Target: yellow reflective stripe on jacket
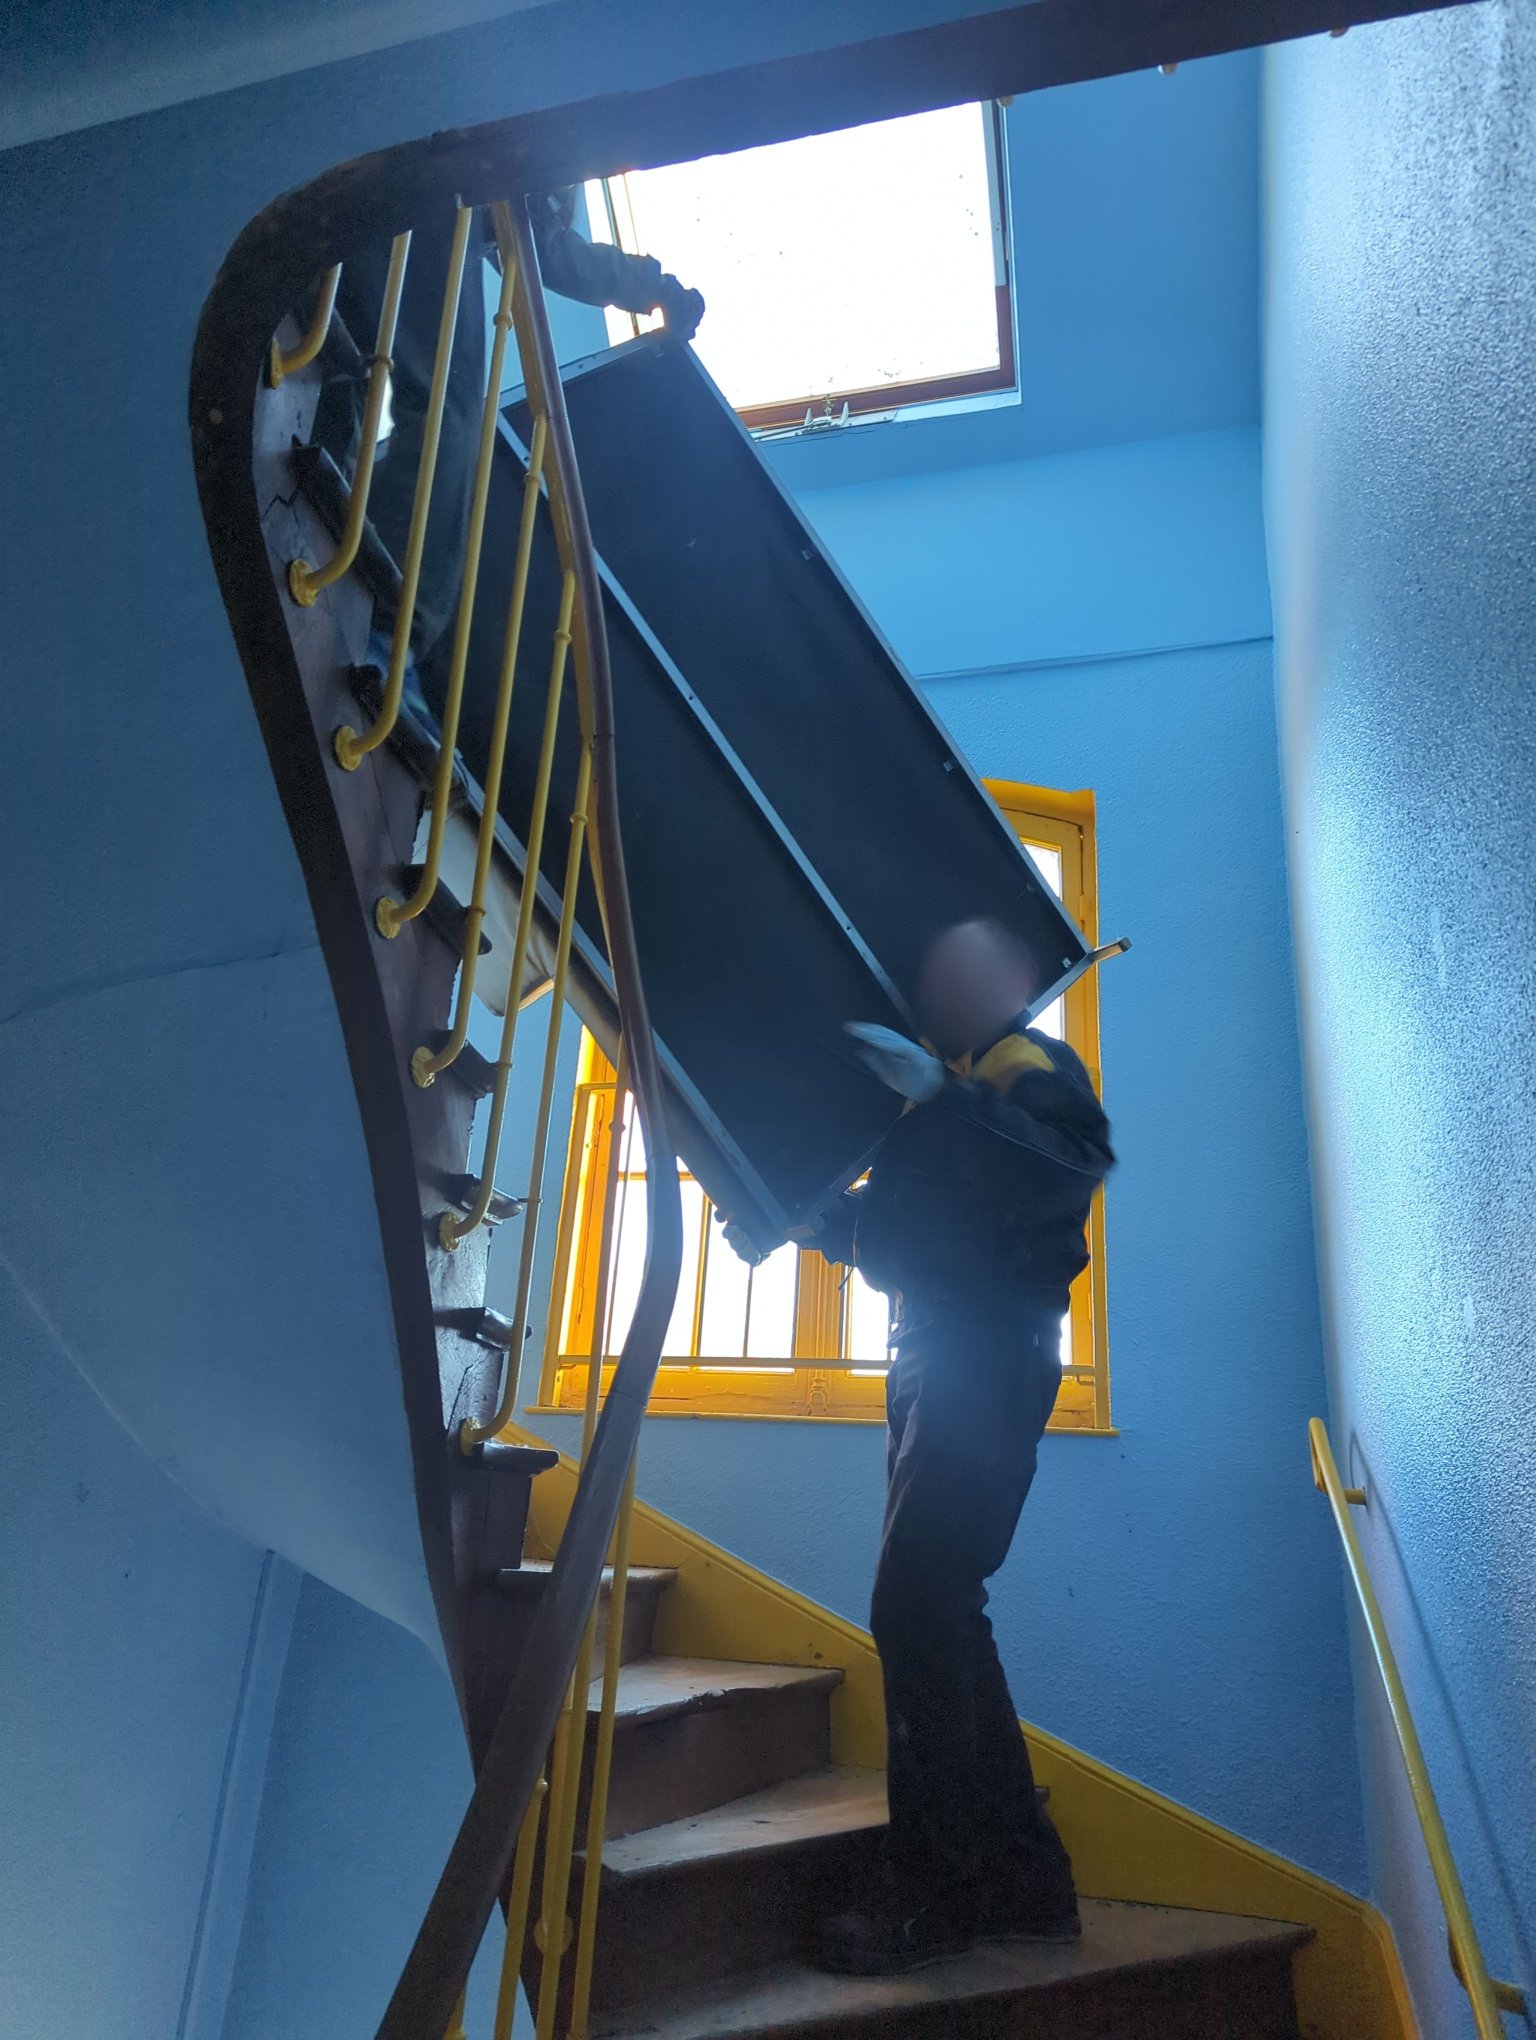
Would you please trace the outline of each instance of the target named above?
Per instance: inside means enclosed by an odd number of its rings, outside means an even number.
[[[1024,1071],[1034,1069],[1052,1070],[1055,1066],[1046,1052],[1022,1034],[1016,1033],[1007,1036],[974,1062],[969,1075],[991,1085],[1000,1092],[1006,1092]]]

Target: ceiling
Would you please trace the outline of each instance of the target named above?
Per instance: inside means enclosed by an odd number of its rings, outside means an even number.
[[[553,2],[553,0],[399,0],[3,0],[0,12],[0,149],[165,107]]]

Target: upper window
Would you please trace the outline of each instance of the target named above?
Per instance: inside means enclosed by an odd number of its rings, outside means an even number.
[[[652,1399],[653,1413],[875,1419],[883,1417],[888,1303],[857,1271],[834,1266],[813,1250],[786,1245],[750,1271],[724,1242],[708,1199],[680,1165],[684,1220],[683,1272]],[[592,1354],[611,1366],[622,1346],[637,1295],[645,1251],[644,1150],[630,1102],[619,1108],[614,1071],[590,1037],[585,1043],[561,1213],[553,1294],[562,1304],[548,1328],[540,1405],[566,1409],[583,1405]],[[1028,848],[1043,878],[1078,921],[1090,946],[1098,942],[1092,795],[995,784],[990,789]],[[1095,1197],[1089,1228],[1090,1265],[1076,1284],[1062,1329],[1063,1382],[1051,1428],[1094,1431],[1110,1428],[1102,1193]],[[1099,1083],[1097,987],[1089,972],[1035,1022],[1073,1045]],[[599,1332],[595,1308],[606,1286],[606,1323]]]
[[[694,344],[703,363],[748,425],[798,426],[814,418],[873,412],[1015,387],[1015,373],[999,110],[973,104],[589,183],[586,191],[591,235],[654,257],[707,299],[707,312]],[[617,342],[658,321],[609,309],[609,336]]]

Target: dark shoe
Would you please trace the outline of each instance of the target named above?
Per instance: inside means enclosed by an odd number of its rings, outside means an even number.
[[[961,1926],[941,1903],[904,1906],[894,1894],[882,1894],[878,1900],[825,1922],[821,1930],[820,1965],[831,1973],[859,1976],[899,1975],[964,1951],[977,1937]]]
[[[989,1942],[1025,1941],[1067,1944],[1081,1939],[1082,1925],[1076,1896],[1070,1885],[1062,1889],[1041,1890],[1010,1882],[995,1889],[978,1903],[976,1919],[976,1939]]]

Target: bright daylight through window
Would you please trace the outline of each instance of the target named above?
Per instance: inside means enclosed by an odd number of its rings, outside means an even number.
[[[754,426],[800,425],[806,416],[877,411],[1014,387],[1015,376],[999,110],[973,104],[587,184],[590,234],[655,257],[706,298],[707,312],[693,345],[702,361],[737,410]],[[656,322],[609,310],[609,333],[615,343]]]
[[[679,1166],[684,1218],[683,1272],[650,1405],[654,1413],[877,1418],[883,1416],[888,1304],[856,1271],[832,1266],[816,1251],[787,1244],[752,1271],[727,1246],[701,1187]],[[593,1351],[617,1359],[638,1293],[645,1249],[644,1152],[632,1108],[616,1111],[614,1070],[588,1038],[576,1098],[559,1231],[554,1295],[564,1303],[547,1337],[540,1400],[545,1407],[581,1407]],[[995,784],[991,790],[1028,849],[1042,877],[1078,920],[1090,945],[1097,941],[1093,796]],[[1095,1198],[1089,1229],[1090,1266],[1077,1281],[1062,1329],[1063,1381],[1052,1428],[1103,1431],[1110,1427],[1104,1308],[1103,1194]],[[1097,982],[1089,972],[1040,1016],[1035,1025],[1073,1045],[1098,1081]],[[602,1337],[594,1315],[606,1257],[613,1271]],[[605,1227],[605,1185],[615,1184]]]

